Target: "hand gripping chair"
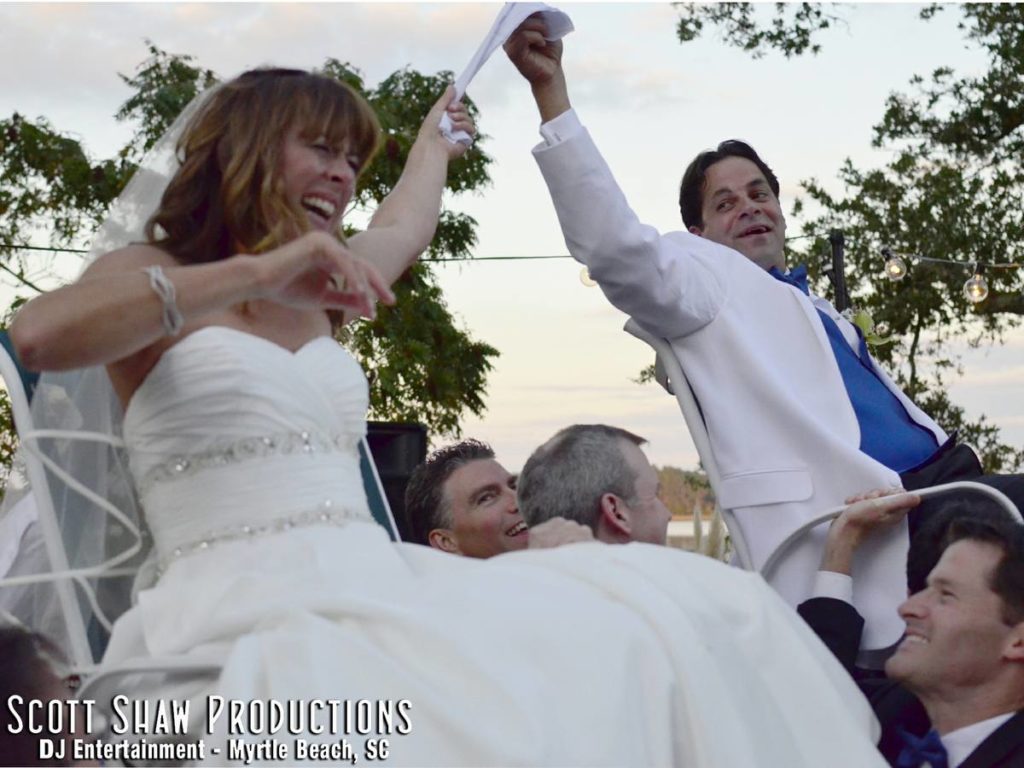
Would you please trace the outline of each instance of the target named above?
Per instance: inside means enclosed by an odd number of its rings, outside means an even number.
[[[674,395],[681,410],[712,489],[717,493],[720,486],[720,475],[702,412],[676,355],[667,339],[656,337],[641,328],[634,319],[629,319],[623,329],[649,345],[655,352],[655,378],[668,393]],[[813,528],[840,515],[845,506],[840,506],[827,511],[803,524],[786,538],[767,558],[759,570],[768,580],[793,546]],[[1021,514],[1012,501],[999,491],[984,484],[973,482],[955,482],[914,491],[923,498],[963,490],[968,490],[988,496],[1006,508],[1016,519],[1021,520]],[[748,545],[732,511],[721,507],[716,498],[716,506],[727,528],[735,553],[736,563],[746,570],[756,570]]]

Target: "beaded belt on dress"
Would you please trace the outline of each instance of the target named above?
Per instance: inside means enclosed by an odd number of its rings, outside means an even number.
[[[192,542],[175,547],[167,556],[161,557],[158,563],[157,574],[161,575],[173,562],[183,557],[205,551],[218,544],[255,538],[276,533],[283,533],[296,528],[318,525],[331,525],[341,527],[353,521],[374,522],[372,516],[364,510],[353,510],[336,507],[332,500],[325,500],[314,508],[302,511],[261,524],[233,526],[212,531]]]
[[[358,455],[351,434],[331,436],[306,431],[245,438],[200,452],[174,456],[149,469],[138,484],[139,493],[144,496],[158,483],[184,478],[206,469],[225,466],[257,458],[279,455],[332,453]],[[172,562],[184,556],[204,551],[217,544],[284,532],[294,528],[315,525],[328,525],[341,526],[353,521],[374,522],[366,509],[351,509],[342,507],[330,499],[325,499],[314,507],[279,517],[268,522],[236,525],[213,530],[190,542],[176,546],[158,561],[158,574],[162,574]]]
[[[302,431],[244,438],[200,452],[176,455],[149,469],[137,484],[137,491],[143,496],[157,483],[186,477],[200,471],[260,457],[304,453],[345,453],[356,456],[352,435],[348,434],[330,436],[307,431]]]

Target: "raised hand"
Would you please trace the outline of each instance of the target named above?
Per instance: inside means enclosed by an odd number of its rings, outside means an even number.
[[[545,39],[546,26],[540,14],[534,14],[525,20],[506,41],[503,47],[509,58],[526,80],[535,86],[549,82],[561,72],[561,62],[563,47],[561,40],[549,41]]]
[[[427,115],[418,132],[417,141],[428,141],[439,142],[451,160],[461,156],[469,148],[464,143],[452,142],[445,138],[438,127],[443,114],[447,113],[452,123],[453,131],[464,131],[471,136],[476,136],[476,127],[465,105],[455,99],[455,90],[454,86],[449,85]]]
[[[909,509],[920,504],[920,496],[906,492],[899,488],[875,490],[853,496],[845,500],[848,506],[835,522],[849,528],[857,543],[874,531],[891,526],[903,519]]]
[[[373,319],[376,314],[376,301],[393,304],[395,299],[386,282],[375,267],[355,256],[331,235],[323,232],[310,232],[274,250],[251,258],[259,276],[260,298],[291,306],[350,310],[359,315]]]
[[[854,554],[864,541],[874,533],[893,526],[904,518],[908,510],[921,502],[918,495],[896,488],[874,490],[848,498],[846,502],[849,506],[833,521],[827,536],[821,566],[821,570],[851,574]]]

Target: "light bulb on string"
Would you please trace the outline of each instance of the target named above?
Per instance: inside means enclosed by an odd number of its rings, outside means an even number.
[[[587,267],[582,267],[580,274],[580,280],[583,285],[589,288],[597,286],[597,282],[593,280],[590,276],[589,271]]]
[[[970,302],[976,304],[983,302],[988,297],[989,291],[988,283],[984,277],[984,265],[978,262],[975,267],[973,276],[966,281],[963,288],[963,292],[966,299]]]
[[[882,254],[887,258],[884,267],[884,272],[887,278],[892,281],[898,281],[903,279],[907,273],[907,265],[904,259],[887,247],[882,249]]]

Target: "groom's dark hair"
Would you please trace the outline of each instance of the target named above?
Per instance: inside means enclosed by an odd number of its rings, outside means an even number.
[[[487,443],[473,439],[469,439],[441,448],[429,455],[426,460],[414,469],[405,492],[405,510],[413,542],[430,546],[429,535],[432,530],[451,527],[450,505],[444,491],[445,483],[456,470],[469,462],[494,458],[494,451]]]
[[[740,140],[731,139],[721,142],[716,149],[704,151],[697,155],[687,168],[681,181],[679,201],[681,216],[686,227],[704,227],[702,209],[707,183],[706,175],[709,168],[715,164],[729,157],[739,157],[751,161],[763,174],[772,192],[778,198],[780,190],[779,182],[775,174],[750,145]]]

